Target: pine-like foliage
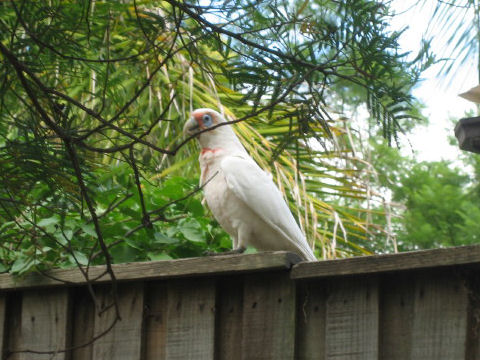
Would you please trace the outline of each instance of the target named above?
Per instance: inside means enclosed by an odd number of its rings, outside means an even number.
[[[406,62],[397,49],[398,33],[388,31],[388,4],[370,0],[264,1],[126,1],[60,0],[40,1],[0,1],[0,239],[3,268],[19,273],[34,268],[105,263],[125,261],[199,255],[205,250],[229,248],[228,238],[202,208],[197,181],[196,147],[192,139],[183,139],[182,126],[190,111],[197,107],[215,107],[237,124],[236,129],[248,150],[264,168],[270,169],[320,258],[364,251],[360,243],[370,231],[378,231],[330,200],[340,197],[366,198],[367,193],[358,176],[356,164],[335,110],[341,100],[366,103],[384,129],[386,138],[392,138],[414,111],[409,92],[419,75],[420,66]]]

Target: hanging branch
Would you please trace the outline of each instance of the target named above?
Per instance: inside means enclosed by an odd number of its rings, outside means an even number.
[[[135,181],[140,201],[142,212],[142,224],[144,227],[151,228],[152,224],[150,217],[146,209],[143,193],[141,188],[140,177],[137,165],[134,156],[134,149],[133,144],[129,150],[129,156],[130,164],[134,173]]]
[[[105,272],[112,280],[113,300],[102,311],[115,307],[115,319],[107,331],[120,319],[115,275],[112,269],[112,247],[123,242],[140,240],[139,232],[146,228],[160,229],[189,214],[177,212],[178,204],[192,197],[208,183],[169,197],[165,205],[149,210],[151,192],[145,190],[160,171],[165,174],[165,164],[180,164],[194,153],[187,145],[202,132],[256,118],[278,121],[289,119],[288,133],[281,138],[272,160],[295,148],[297,164],[305,153],[304,144],[314,137],[329,144],[331,88],[352,86],[369,91],[386,110],[393,98],[408,103],[408,79],[398,77],[400,56],[394,55],[395,38],[386,33],[374,1],[331,2],[318,14],[306,1],[298,13],[273,9],[269,2],[192,3],[173,0],[163,2],[120,2],[102,7],[89,0],[81,2],[38,2],[11,0],[0,2],[0,165],[3,187],[0,191],[0,220],[13,221],[2,230],[16,229],[19,234],[1,236],[11,242],[2,246],[15,253],[30,245],[39,249],[43,240],[58,240],[37,223],[43,219],[55,220],[65,241],[69,236],[68,246],[57,248],[72,255],[72,263],[81,269],[95,302],[92,285],[98,278],[89,279],[88,271],[91,264],[105,263]],[[218,104],[238,109],[237,118],[183,139],[182,129],[189,107],[209,107]],[[378,119],[386,119],[384,133],[388,136],[402,125],[397,115],[378,111]],[[362,232],[361,225],[355,218],[350,223],[353,232]],[[109,166],[112,174],[102,183],[100,172]],[[75,251],[80,251],[89,261],[82,267]],[[133,193],[139,193],[134,207]],[[98,337],[81,346],[92,344]],[[55,353],[28,351],[39,354]]]

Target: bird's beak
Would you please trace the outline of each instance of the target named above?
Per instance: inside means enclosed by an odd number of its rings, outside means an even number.
[[[197,122],[194,118],[190,118],[185,124],[183,129],[184,135],[190,136],[191,135],[199,131],[199,126]]]

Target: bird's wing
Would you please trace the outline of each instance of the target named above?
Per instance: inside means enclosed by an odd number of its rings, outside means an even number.
[[[237,156],[229,156],[222,160],[221,164],[221,168],[229,188],[239,198],[258,216],[297,247],[301,249],[303,254],[307,254],[315,259],[313,254],[287,205],[284,200],[281,193],[267,174],[252,160],[248,158]]]

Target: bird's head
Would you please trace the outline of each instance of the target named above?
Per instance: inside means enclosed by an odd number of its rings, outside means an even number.
[[[195,110],[191,113],[190,119],[185,123],[184,127],[184,131],[185,135],[190,136],[201,131],[212,127],[220,123],[225,121],[221,114],[220,114],[214,110],[206,108],[203,108]]]
[[[202,149],[217,149],[221,148],[225,150],[227,149],[231,152],[246,152],[230,125],[225,124],[225,126],[216,126],[222,123],[226,123],[226,121],[221,114],[214,110],[206,108],[202,108],[193,111],[189,119],[184,126],[184,134],[187,136],[198,134],[196,137]],[[200,131],[211,129],[211,131]]]

